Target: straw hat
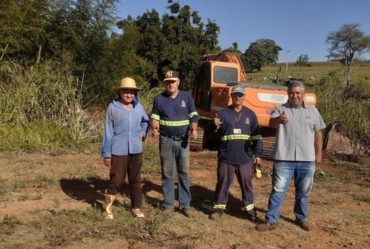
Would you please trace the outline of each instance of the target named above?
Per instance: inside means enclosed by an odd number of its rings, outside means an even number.
[[[119,93],[117,92],[121,89],[128,89],[139,90],[136,85],[136,84],[135,80],[129,77],[126,77],[122,79],[119,86],[111,88],[113,93]]]

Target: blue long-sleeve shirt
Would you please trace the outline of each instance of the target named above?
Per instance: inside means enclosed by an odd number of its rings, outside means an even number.
[[[145,139],[149,123],[149,119],[142,105],[134,100],[133,107],[129,110],[126,110],[118,100],[114,100],[109,105],[107,109],[105,121],[105,125],[102,144],[102,151],[101,158],[109,158],[113,155],[125,155],[141,153],[142,151],[142,139],[139,138],[141,133]]]

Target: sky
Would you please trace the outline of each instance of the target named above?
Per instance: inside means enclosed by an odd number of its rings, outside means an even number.
[[[342,25],[355,23],[360,24],[359,30],[370,36],[370,0],[364,0],[250,0],[173,0],[179,2],[181,7],[188,5],[192,11],[197,11],[205,25],[209,20],[216,23],[220,28],[218,39],[222,49],[230,48],[235,41],[240,51],[244,53],[251,43],[259,39],[272,39],[282,49],[279,54],[279,62],[295,62],[301,54],[307,55],[310,61],[326,61],[329,46],[326,42],[326,38],[329,33],[340,29]],[[171,12],[166,8],[168,0],[121,0],[117,7],[117,14],[119,18],[123,19],[130,15],[135,18],[148,11],[155,10],[161,15]],[[370,59],[370,54],[366,54],[363,58]]]

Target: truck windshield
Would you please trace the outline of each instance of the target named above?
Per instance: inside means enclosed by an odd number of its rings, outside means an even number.
[[[222,67],[217,66],[215,67],[214,68],[214,82],[217,83],[225,83],[235,82],[238,80],[237,75],[238,77],[238,72],[236,68],[232,68]]]

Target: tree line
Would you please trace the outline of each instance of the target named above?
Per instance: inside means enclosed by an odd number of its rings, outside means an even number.
[[[209,20],[203,22],[198,12],[186,5],[182,6],[177,2],[169,0],[167,6],[168,12],[161,16],[154,9],[134,18],[129,16],[125,19],[119,19],[115,14],[115,7],[118,0],[16,0],[2,1],[0,15],[0,62],[15,61],[25,67],[37,65],[46,61],[52,61],[56,69],[71,74],[76,78],[75,88],[79,89],[82,100],[85,105],[105,102],[110,88],[124,76],[134,77],[142,89],[150,89],[156,86],[162,81],[164,72],[170,69],[179,69],[182,81],[181,88],[187,90],[191,89],[195,71],[201,55],[211,53],[217,53],[222,50],[217,39],[221,29],[216,23]],[[349,84],[351,69],[356,53],[368,51],[370,44],[370,38],[360,31],[357,24],[344,26],[339,30],[328,35],[327,41],[331,46],[328,57],[338,59],[346,65],[348,76],[345,81]],[[247,71],[261,70],[263,66],[277,62],[281,48],[272,39],[259,39],[249,45],[244,53],[240,51],[236,42],[225,51],[239,53]],[[296,62],[303,66],[308,66],[308,55],[301,55]]]
[[[198,12],[171,0],[167,2],[167,13],[161,15],[155,10],[148,11],[134,18],[130,16],[124,19],[118,18],[115,13],[115,6],[119,0],[0,0],[0,150],[18,150],[33,151],[47,149],[72,148],[80,148],[84,149],[100,140],[102,122],[95,119],[101,116],[87,113],[97,105],[105,105],[113,98],[110,89],[125,76],[132,76],[143,91],[140,93],[141,102],[149,109],[154,95],[161,90],[160,84],[166,71],[174,68],[180,72],[181,82],[180,87],[184,90],[191,90],[196,67],[202,55],[222,51],[218,41],[220,28],[216,23],[209,20],[203,22]],[[349,24],[328,35],[327,40],[330,46],[328,58],[334,58],[346,65],[346,71],[350,76],[354,59],[360,54],[368,51],[370,38],[360,31],[358,24]],[[257,39],[243,52],[239,50],[237,41],[224,51],[238,53],[248,72],[261,70],[263,66],[276,63],[281,49],[272,39]],[[339,117],[349,109],[356,110],[354,115],[366,123],[369,109],[366,94],[361,103],[350,96],[358,96],[357,92],[367,92],[350,87],[339,103],[344,103],[343,109],[339,108]],[[328,92],[331,97],[334,90],[339,91],[333,74],[326,82],[335,82],[335,87],[330,84],[320,84],[319,92]],[[309,65],[309,56],[301,55],[296,62],[301,66]],[[329,103],[327,114],[338,109],[338,103]],[[351,78],[347,78],[342,86],[349,85]],[[321,96],[321,100],[330,99]]]
[[[131,76],[135,78],[141,88],[146,89],[154,87],[163,79],[163,73],[170,68],[180,70],[184,89],[190,89],[195,67],[201,54],[219,52],[218,36],[220,29],[217,24],[209,20],[205,24],[197,12],[191,10],[189,6],[182,6],[178,3],[169,2],[168,7],[169,13],[162,16],[155,10],[149,11],[135,18],[129,17],[120,21],[115,15],[115,6],[118,0],[45,0],[23,1],[11,0],[4,4],[0,11],[0,25],[2,29],[0,36],[0,48],[1,62],[8,61],[15,61],[24,66],[36,65],[48,60],[52,61],[57,65],[56,69],[71,72],[76,79],[76,89],[81,89],[84,103],[94,100],[104,101],[104,95],[122,76]]]

